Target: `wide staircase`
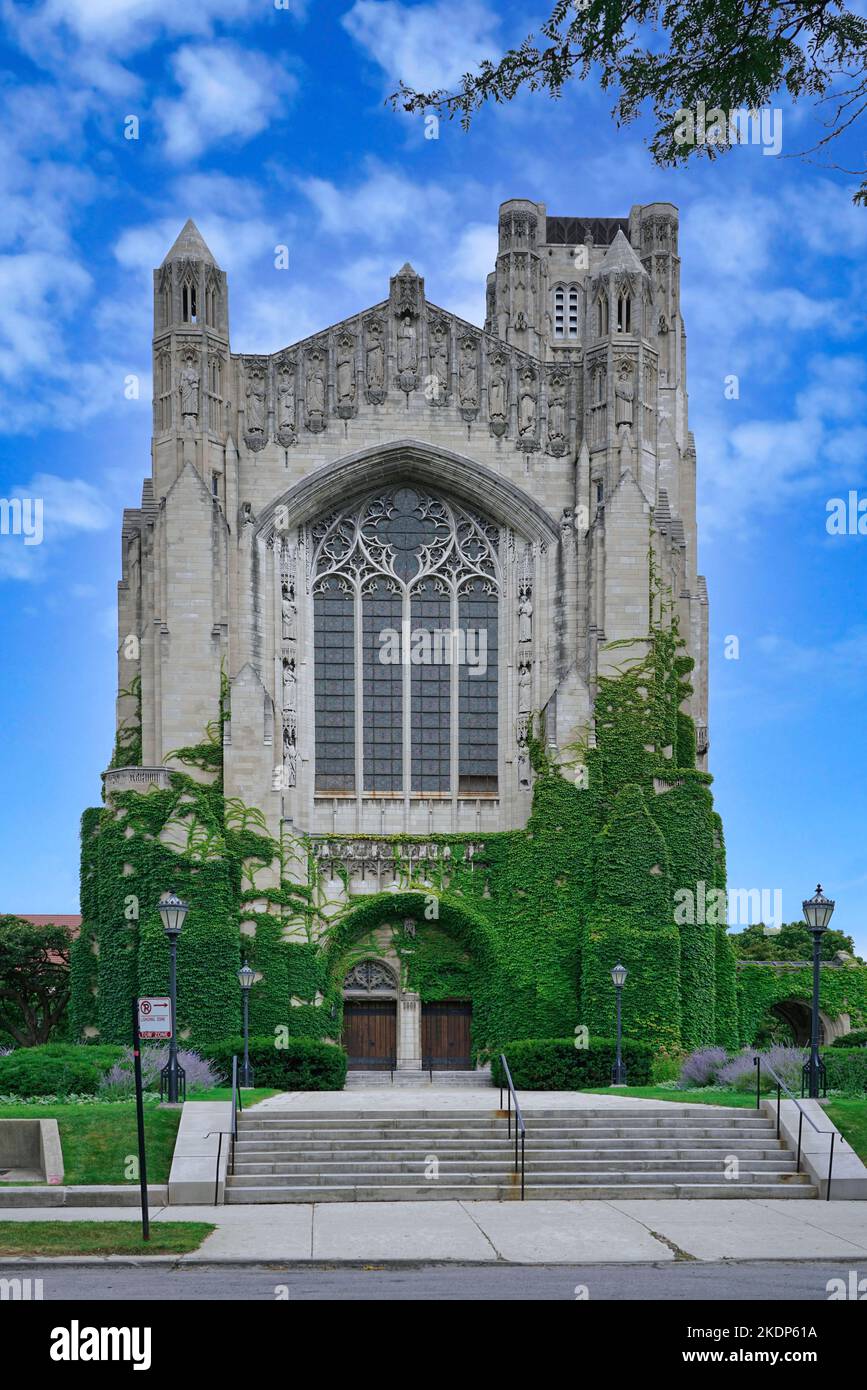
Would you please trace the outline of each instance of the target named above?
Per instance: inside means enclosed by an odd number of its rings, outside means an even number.
[[[510,1138],[505,1113],[494,1109],[314,1112],[253,1109],[242,1114],[225,1199],[230,1203],[427,1200],[513,1200],[521,1197],[520,1174],[515,1171],[514,1115]],[[669,1104],[658,1107],[567,1111],[542,1108],[525,1113],[525,1197],[533,1199],[817,1197],[816,1188],[796,1170],[795,1156],[776,1135],[775,1122],[752,1111],[719,1108],[697,1111]]]

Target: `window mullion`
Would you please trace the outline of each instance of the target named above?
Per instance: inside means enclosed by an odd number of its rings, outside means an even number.
[[[364,785],[363,748],[364,712],[363,706],[364,692],[363,663],[363,621],[361,584],[356,582],[354,594],[354,654],[355,688],[354,713],[356,799],[358,824],[362,813]]]
[[[409,815],[412,772],[411,668],[409,657],[409,648],[412,626],[411,597],[408,586],[403,587],[401,642],[400,646],[402,666],[402,780],[405,816]]]
[[[458,632],[459,612],[458,585],[454,582],[451,587],[450,627],[452,635],[452,661],[450,675],[450,721],[449,725],[450,743],[450,785],[453,813],[453,825],[457,828],[460,747],[459,708],[459,685],[460,669],[455,657],[458,644],[453,635]]]

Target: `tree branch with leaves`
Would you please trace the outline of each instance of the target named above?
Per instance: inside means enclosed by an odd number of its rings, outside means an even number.
[[[557,100],[568,83],[596,75],[603,90],[617,93],[612,115],[618,126],[633,122],[649,105],[656,127],[649,144],[654,163],[663,168],[678,165],[699,154],[712,159],[732,146],[728,142],[688,143],[678,138],[681,112],[695,110],[699,103],[728,112],[759,111],[784,92],[794,102],[807,98],[824,107],[825,136],[798,155],[808,159],[857,124],[867,108],[867,20],[833,0],[764,0],[746,4],[741,0],[559,0],[539,31],[495,60],[484,59],[477,72],[465,74],[457,91],[418,92],[404,83],[387,100],[408,112],[435,112],[468,127],[474,114],[487,104],[510,102],[521,90],[544,91]],[[845,170],[863,179],[853,201],[867,204],[867,169]]]

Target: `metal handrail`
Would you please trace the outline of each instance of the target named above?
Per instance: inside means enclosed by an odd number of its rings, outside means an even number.
[[[500,1061],[506,1079],[508,1096],[507,1118],[508,1122],[508,1135],[511,1139],[511,1103],[514,1098],[515,1114],[515,1156],[514,1171],[516,1178],[519,1170],[518,1161],[518,1143],[520,1134],[520,1163],[521,1199],[525,1200],[525,1141],[526,1129],[522,1113],[508,1064],[504,1054],[500,1054]],[[499,1108],[502,1113],[503,1089],[502,1083],[499,1088],[500,1094],[500,1101]]]
[[[227,1174],[234,1175],[235,1143],[237,1136],[237,1122],[238,1114],[243,1111],[243,1104],[240,1086],[238,1082],[238,1058],[236,1054],[232,1059],[231,1088],[231,1125],[229,1130],[208,1131],[205,1137],[210,1137],[215,1131],[218,1135],[218,1147],[215,1171],[214,1204],[216,1206],[219,1190],[219,1180],[220,1162],[222,1150],[222,1139],[224,1135],[228,1137],[230,1144],[227,1166]]]
[[[830,1199],[835,1141],[838,1135],[837,1129],[820,1129],[813,1119],[804,1109],[799,1098],[798,1099],[769,1063],[765,1061],[764,1065],[775,1081],[777,1093],[777,1138],[780,1138],[781,1091],[785,1091],[787,1095],[798,1107],[799,1115],[798,1141],[796,1171],[800,1173],[803,1121],[805,1117],[816,1133],[830,1136],[829,1165],[826,1196],[826,1201]],[[757,1110],[760,1110],[762,1058],[757,1053],[753,1058],[757,1071]],[[841,1144],[845,1145],[846,1141],[841,1134]]]

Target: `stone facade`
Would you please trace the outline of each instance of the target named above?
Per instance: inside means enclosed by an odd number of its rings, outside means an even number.
[[[221,715],[221,683],[228,682],[228,716],[223,727],[224,794],[261,810],[274,839],[309,837],[329,891],[323,919],[352,893],[379,892],[393,881],[394,836],[482,836],[526,825],[533,795],[528,740],[541,726],[554,757],[580,739],[592,741],[597,681],[645,652],[651,614],[650,551],[695,663],[688,711],[697,725],[699,769],[707,762],[707,592],[697,568],[695,450],[687,419],[686,341],[680,305],[677,209],[666,203],[633,207],[628,218],[548,218],[544,205],[516,198],[500,208],[498,256],[487,283],[487,316],[483,330],[426,301],[424,280],[405,264],[380,303],[273,354],[235,354],[230,347],[227,279],[190,221],[154,275],[154,380],[152,473],[143,486],[141,507],[124,513],[119,611],[118,728],[141,721],[141,770],[106,774],[106,796],[146,781],[162,786],[176,749],[198,744]],[[365,761],[368,713],[357,706],[345,749],[354,769],[350,788],[324,788],[317,782],[317,674],[328,676],[329,643],[317,645],[313,610],[322,589],[398,594],[397,559],[364,506],[393,517],[397,495],[420,506],[437,550],[437,526],[453,529],[440,546],[454,595],[495,594],[497,661],[488,690],[496,727],[484,778],[465,777],[454,724],[446,791],[417,788],[407,774],[415,739],[404,683],[403,728],[392,740],[405,772],[400,790],[379,791]],[[401,1023],[401,1050],[418,1055],[407,1016]],[[351,556],[342,518],[358,507]],[[446,592],[434,568],[428,594]]]

